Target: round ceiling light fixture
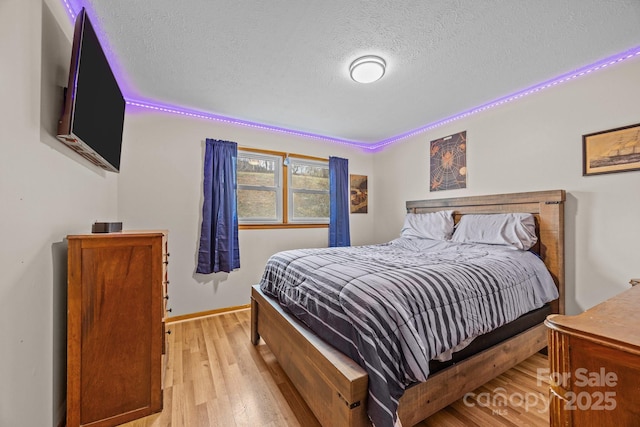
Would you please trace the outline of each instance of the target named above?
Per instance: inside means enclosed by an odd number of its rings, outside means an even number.
[[[361,83],[371,83],[377,81],[384,75],[386,67],[386,62],[380,56],[368,55],[359,58],[352,62],[349,68],[351,78],[355,81]]]

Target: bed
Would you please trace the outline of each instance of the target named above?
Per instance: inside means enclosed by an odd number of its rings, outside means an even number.
[[[258,285],[252,288],[252,341],[255,346],[262,337],[282,367],[323,426],[370,426],[367,411],[369,378],[365,370],[351,358],[328,344],[261,290]],[[397,413],[403,427],[412,426],[540,350],[546,347],[546,330],[540,316],[535,323],[516,333],[501,337],[499,342],[439,369],[424,381],[407,388],[399,402]],[[533,249],[543,261],[552,277],[559,296],[549,307],[551,313],[564,313],[563,205],[566,194],[561,190],[406,202],[407,213],[425,213],[453,209],[455,221],[468,214],[519,213],[530,213],[534,216],[538,242]]]

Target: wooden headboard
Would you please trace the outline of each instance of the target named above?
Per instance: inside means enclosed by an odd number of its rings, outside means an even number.
[[[520,212],[533,214],[536,220],[536,230],[539,240],[535,248],[551,273],[559,292],[559,298],[551,304],[553,313],[564,314],[565,281],[564,244],[564,212],[565,190],[560,190],[544,191],[478,196],[412,201],[406,201],[407,212],[416,213],[424,213],[442,210],[454,210],[454,217],[457,222],[462,215],[471,214],[516,213]]]

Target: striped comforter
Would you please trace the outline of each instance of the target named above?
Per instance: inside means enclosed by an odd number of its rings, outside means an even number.
[[[488,332],[556,298],[557,290],[549,273],[540,259],[532,253],[502,247],[417,239],[400,238],[385,244],[356,247],[291,250],[275,254],[268,261],[260,284],[263,291],[276,298],[284,308],[310,327],[314,332],[359,363],[369,374],[368,415],[376,427],[394,426],[398,401],[408,385],[427,379],[429,360],[444,357],[453,350],[465,347],[474,337]]]

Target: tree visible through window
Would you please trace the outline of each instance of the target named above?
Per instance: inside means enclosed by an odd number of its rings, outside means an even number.
[[[257,153],[239,152],[237,161],[238,205],[238,214],[240,222],[252,222],[265,223],[282,221],[282,176],[281,157]]]
[[[237,166],[238,198],[238,213],[240,224],[327,224],[329,219],[329,176],[328,161],[299,155],[250,149],[239,149]]]
[[[288,168],[289,176],[289,219],[293,222],[303,221],[324,222],[328,222],[329,214],[329,174],[328,163],[300,160],[291,158]]]

